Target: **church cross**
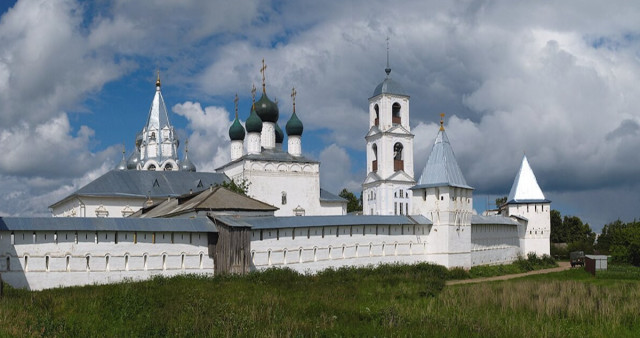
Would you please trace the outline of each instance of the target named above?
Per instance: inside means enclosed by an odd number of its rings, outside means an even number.
[[[239,99],[237,93],[236,94],[234,99],[235,109],[235,118],[238,119],[238,105]]]
[[[262,74],[262,81],[263,93],[266,93],[265,80],[265,72],[267,68],[267,65],[265,64],[264,57],[262,60],[262,67],[260,70],[260,71]]]
[[[440,115],[441,118],[440,123],[440,131],[444,131],[443,120],[445,115],[446,114],[442,113]]]
[[[255,84],[252,84],[251,95],[252,93],[252,103],[255,103],[256,91],[256,89]]]
[[[293,113],[295,113],[295,98],[297,94],[296,89],[295,91],[295,87],[293,87],[292,90],[291,95],[293,102]]]

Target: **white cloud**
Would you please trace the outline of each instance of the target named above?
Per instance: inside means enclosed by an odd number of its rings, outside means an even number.
[[[203,109],[200,103],[188,101],[181,104],[177,104],[171,109],[177,114],[185,117],[188,121],[188,127],[191,131],[189,138],[189,147],[190,159],[196,166],[198,171],[207,171],[212,172],[218,167],[229,161],[230,157],[230,144],[228,136],[228,129],[231,124],[228,117],[229,115],[225,108],[210,106]]]

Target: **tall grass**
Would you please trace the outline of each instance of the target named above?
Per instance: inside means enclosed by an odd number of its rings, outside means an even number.
[[[79,287],[32,292],[8,288],[0,304],[0,336],[290,336],[571,336],[632,336],[640,331],[636,317],[640,310],[640,283],[623,278],[598,279],[579,269],[560,273],[508,281],[444,287],[444,280],[450,273],[443,267],[430,264],[412,265],[385,265],[377,267],[328,270],[312,276],[299,274],[288,269],[274,269],[241,276],[230,275],[213,277],[181,276],[170,278],[159,277],[143,282],[130,282],[114,285]]]

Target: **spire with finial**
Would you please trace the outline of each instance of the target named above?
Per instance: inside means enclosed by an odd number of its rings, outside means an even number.
[[[255,85],[256,84],[252,84],[251,94],[252,96],[252,105],[255,105],[256,91],[257,91]]]
[[[122,159],[116,168],[118,170],[127,170],[127,161],[125,157],[126,149],[125,144],[123,141],[122,148]]]
[[[386,41],[387,61],[387,65],[385,69],[385,71],[388,77],[390,75],[391,69],[389,63],[389,38],[387,35]]]
[[[159,72],[159,70],[157,70],[157,75],[156,86],[158,90],[161,86],[161,82]]]
[[[238,104],[239,100],[238,95],[236,92],[234,100],[235,108],[235,119],[238,119]]]
[[[265,76],[265,74],[267,67],[266,63],[265,65],[264,57],[262,60],[262,67],[260,70],[262,74],[262,83],[263,93],[266,93]]]
[[[293,87],[292,90],[291,94],[293,105],[293,113],[297,112],[296,111],[295,96],[296,98],[297,93],[295,89],[295,87]]]
[[[446,130],[444,128],[444,122],[443,120],[445,115],[446,114],[442,113],[440,115],[441,118],[440,123],[440,129],[438,130],[442,131]]]
[[[194,164],[189,160],[188,155],[188,151],[189,141],[188,138],[185,142],[185,146],[184,157],[181,163],[180,168],[181,171],[186,171],[195,172],[196,168]]]

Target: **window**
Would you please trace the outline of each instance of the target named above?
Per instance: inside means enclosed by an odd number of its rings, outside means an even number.
[[[401,106],[399,103],[395,102],[392,106],[392,123],[395,124],[400,124],[401,122],[401,115],[400,117]]]
[[[374,123],[377,127],[379,124],[379,108],[378,104],[376,104],[374,105],[375,117]]]
[[[129,256],[127,253],[124,257],[125,261],[125,270],[128,271],[129,269]]]
[[[86,256],[85,258],[86,262],[86,267],[85,267],[87,272],[91,271],[90,270],[90,256]]]
[[[152,166],[151,164],[148,168],[149,171],[154,171],[156,170],[156,166],[152,164]]]
[[[149,255],[145,254],[143,256],[143,267],[145,271],[147,270],[148,266],[148,256]]]
[[[70,270],[70,256],[67,255],[66,258],[66,262],[65,269],[68,273]]]
[[[173,170],[173,167],[171,163],[167,163],[164,168],[165,171],[169,171]]]
[[[168,255],[164,254],[162,256],[162,269],[165,270],[166,270],[166,266],[167,256]]]
[[[281,203],[282,205],[286,205],[287,203],[287,196],[286,192],[283,191],[281,194]]]

